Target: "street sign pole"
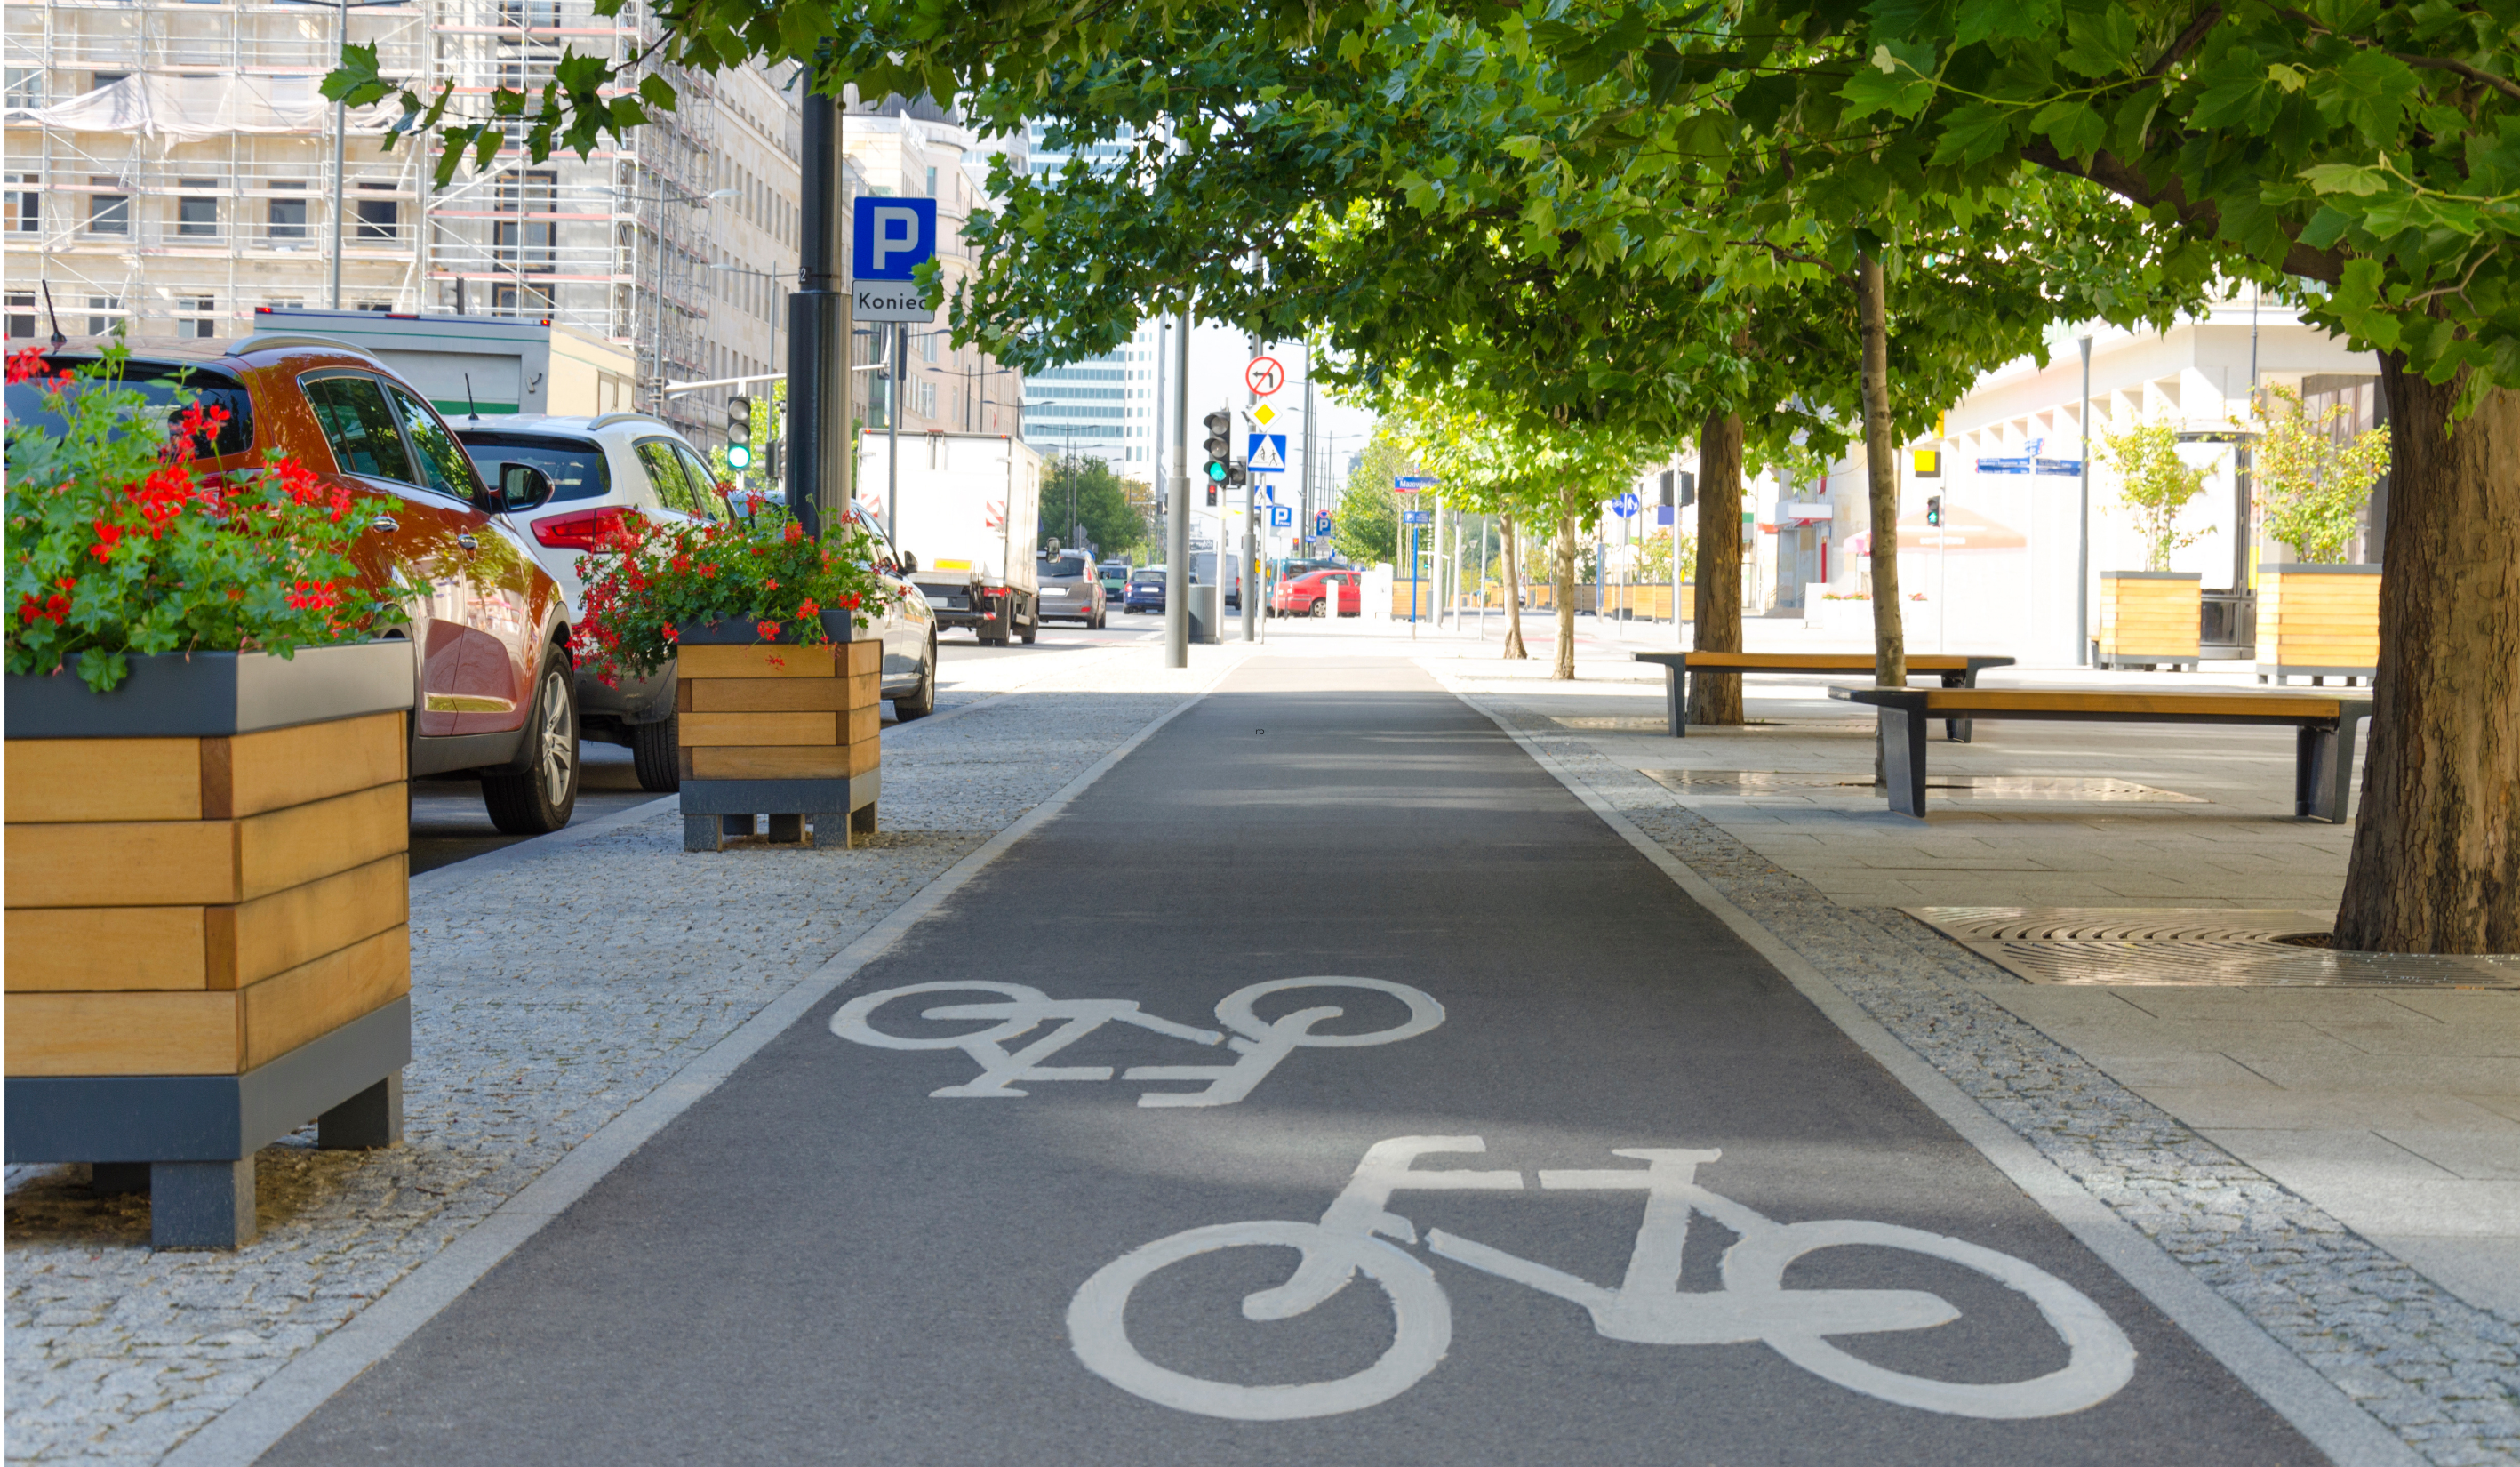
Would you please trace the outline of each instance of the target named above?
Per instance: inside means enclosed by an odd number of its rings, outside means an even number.
[[[885,530],[888,539],[897,536],[899,446],[899,430],[906,397],[906,359],[907,324],[896,323],[894,330],[890,399],[887,414],[887,481]]]
[[[1192,316],[1186,297],[1179,319],[1176,344],[1175,454],[1167,522],[1165,621],[1166,667],[1186,669],[1189,660],[1188,603],[1190,590],[1191,449],[1189,385]]]
[[[811,92],[802,100],[798,290],[788,297],[788,508],[809,534],[821,534],[826,504],[846,505],[850,500],[848,424],[850,299],[842,281],[844,210],[841,104],[837,98]]]

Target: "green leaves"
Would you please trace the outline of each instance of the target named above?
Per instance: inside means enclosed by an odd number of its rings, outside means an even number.
[[[1836,94],[1846,105],[1846,116],[1856,119],[1882,111],[1901,117],[1914,116],[1934,97],[1933,50],[1904,42],[1885,41],[1876,43],[1863,65],[1858,66]]]

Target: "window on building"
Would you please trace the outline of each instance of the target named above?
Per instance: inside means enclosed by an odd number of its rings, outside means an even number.
[[[909,399],[912,411],[918,415],[932,419],[937,416],[937,396],[936,386],[933,382],[922,381],[911,385]]]
[[[5,199],[5,228],[8,233],[39,234],[41,227],[41,173],[9,173],[7,180],[10,186]]]
[[[494,311],[499,314],[520,316],[547,316],[554,308],[554,296],[548,287],[530,284],[519,285],[502,284],[494,287],[492,292]]]
[[[282,243],[303,241],[308,237],[307,201],[302,197],[280,197],[268,200],[266,206],[267,233],[272,242]],[[273,181],[270,187],[285,194],[293,191],[301,194],[305,187],[303,181]]]
[[[393,302],[388,300],[364,300],[356,303],[353,308],[360,311],[382,313],[389,312],[393,309]]]
[[[937,198],[938,180],[938,169],[932,165],[924,168],[924,196],[931,199]]]
[[[208,238],[217,236],[219,220],[219,199],[204,192],[180,194],[177,201],[178,235],[182,237]],[[203,191],[217,188],[216,180],[194,178],[178,180],[179,190]]]
[[[390,243],[399,239],[399,201],[392,199],[360,199],[355,206],[357,223],[354,239],[364,243]],[[392,187],[387,185],[362,184],[362,190],[374,190]]]
[[[126,236],[130,233],[131,199],[129,195],[116,192],[97,192],[91,194],[89,200],[88,232],[92,234]],[[105,177],[92,177],[89,181],[92,188],[100,190],[118,190],[121,185],[119,179]]]
[[[216,298],[210,296],[175,297],[175,306],[178,316],[176,333],[179,338],[209,340],[216,336]]]
[[[502,176],[495,199],[501,218],[494,225],[494,248],[499,260],[524,273],[547,273],[556,260],[556,227],[550,218],[556,206],[557,173],[552,170],[535,170]]]
[[[5,107],[12,109],[33,109],[45,106],[46,72],[43,68],[10,67],[5,69]]]
[[[11,292],[6,295],[5,333],[9,340],[32,339],[36,335],[37,323],[35,312],[36,296],[29,292]]]
[[[89,313],[86,319],[86,335],[101,336],[111,333],[115,327],[123,305],[121,298],[102,296],[91,296],[86,298]]]
[[[120,71],[96,70],[90,72],[89,90],[99,90],[126,79],[128,74]]]
[[[943,339],[943,332],[929,332],[920,337],[922,359],[928,363],[937,363],[940,359],[940,350]]]

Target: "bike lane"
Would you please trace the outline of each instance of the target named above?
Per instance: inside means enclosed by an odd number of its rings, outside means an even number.
[[[1494,727],[1403,662],[1257,661],[1149,740],[285,1439],[264,1461],[970,1463],[1044,1455],[1109,1463],[2318,1462],[2320,1455]]]

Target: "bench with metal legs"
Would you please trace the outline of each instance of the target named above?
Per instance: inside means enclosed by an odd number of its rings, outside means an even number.
[[[1660,665],[1665,669],[1669,726],[1672,737],[1686,737],[1688,674],[1790,673],[1850,674],[1871,672],[1876,665],[1870,654],[1747,653],[1702,651],[1636,652],[1637,661]],[[2011,657],[1918,654],[1906,659],[1910,673],[1938,675],[1943,688],[1974,688],[1981,668],[2014,665]],[[1948,719],[1946,734],[1950,742],[1971,742],[1973,733],[1968,718]]]
[[[2287,725],[2297,729],[2295,815],[2341,823],[2347,813],[2354,750],[2360,727],[2371,714],[2369,699],[2286,693],[2214,692],[2119,693],[2028,689],[1903,689],[1832,687],[1830,698],[1876,707],[1882,770],[1892,810],[1919,818],[1924,815],[1927,774],[1926,726],[1935,719],[1955,716],[2028,720]]]

